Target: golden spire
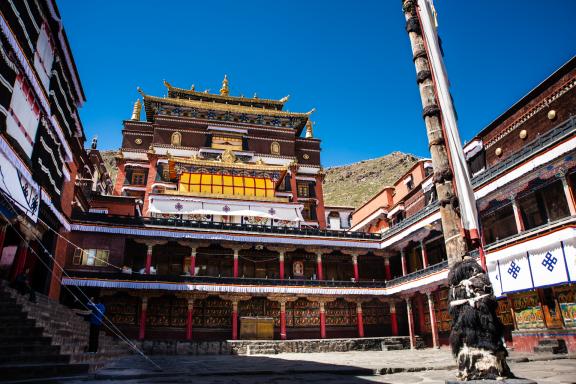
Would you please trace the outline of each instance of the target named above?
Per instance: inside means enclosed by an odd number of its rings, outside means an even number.
[[[305,138],[313,138],[313,124],[311,120],[309,118],[306,124],[306,131]]]
[[[227,96],[229,95],[229,88],[227,75],[225,75],[223,80],[222,83],[222,87],[220,90],[220,95]]]
[[[142,105],[139,98],[134,104],[133,111],[132,115],[131,120],[140,120],[140,116]]]

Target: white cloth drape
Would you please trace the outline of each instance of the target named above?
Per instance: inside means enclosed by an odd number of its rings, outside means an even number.
[[[459,136],[457,121],[449,88],[448,80],[441,52],[436,29],[432,0],[418,0],[418,11],[432,71],[436,88],[438,101],[441,111],[447,149],[449,153],[457,191],[459,199],[462,224],[465,229],[472,231],[477,231],[479,227],[475,199],[468,172],[467,165],[462,148],[462,143]]]

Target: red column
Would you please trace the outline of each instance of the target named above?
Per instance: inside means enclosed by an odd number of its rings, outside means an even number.
[[[419,322],[419,331],[421,335],[424,334],[425,328],[425,312],[424,297],[420,294],[417,298],[417,303]]]
[[[2,254],[4,244],[5,236],[6,236],[7,224],[5,224],[0,226],[0,257]]]
[[[124,184],[125,180],[125,167],[124,160],[120,159],[116,159],[117,169],[117,173],[116,180],[113,192],[114,195],[118,195],[118,196],[122,195],[122,188]]]
[[[285,271],[284,252],[285,251],[279,251],[279,276],[280,280],[282,280],[284,279]]]
[[[292,197],[292,202],[297,203],[298,201],[298,197],[297,184],[296,177],[298,166],[293,164],[290,168],[290,176],[291,174],[290,182],[292,193],[293,199]]]
[[[424,241],[420,241],[421,250],[421,254],[422,258],[423,268],[427,268],[429,266],[428,261],[426,246]]]
[[[320,302],[319,304],[320,312],[320,329],[321,337],[322,339],[326,338],[326,331],[325,312],[325,304],[324,302]]]
[[[190,261],[190,267],[189,272],[191,276],[195,276],[195,271],[196,253],[196,248],[191,248]]]
[[[406,261],[405,248],[402,248],[401,251],[401,257],[402,273],[404,277],[407,273],[407,266]]]
[[[511,198],[512,205],[517,231],[519,233],[523,232],[525,230],[525,226],[523,220],[520,210],[520,209],[515,198],[515,195],[512,195]]]
[[[321,252],[317,252],[317,279],[319,280],[323,280],[323,276],[322,259],[322,254]]]
[[[364,336],[363,314],[362,310],[362,306],[361,302],[357,302],[357,321],[358,333],[358,337],[363,338]]]
[[[280,303],[280,336],[281,340],[286,340],[287,338],[286,323],[286,303],[282,300]]]
[[[433,348],[439,348],[438,330],[437,327],[433,296],[431,292],[427,292],[426,295],[427,295],[429,310],[432,334],[433,344]]]
[[[569,181],[568,183],[567,177],[565,173],[562,173],[561,180],[562,182],[565,195],[568,204],[570,215],[572,216],[576,215],[576,205],[574,199],[574,194],[571,187]]]
[[[189,299],[188,302],[187,322],[186,325],[186,339],[191,341],[192,337],[193,319],[193,299]]]
[[[391,327],[392,335],[394,336],[398,336],[398,324],[396,310],[395,302],[389,302],[390,313],[391,323]]]
[[[315,188],[316,197],[317,201],[316,210],[317,218],[320,229],[326,229],[326,220],[324,204],[323,195],[323,185],[322,187],[325,175],[321,170],[316,177]]]
[[[392,278],[392,276],[390,266],[390,261],[388,257],[386,257],[384,258],[385,272],[385,279],[387,280],[391,280]]]
[[[233,268],[233,277],[237,278],[238,276],[238,272],[239,268],[238,261],[239,251],[238,249],[234,249],[234,253]]]
[[[406,298],[407,312],[408,323],[409,327],[409,332],[411,350],[416,348],[415,332],[414,327],[414,321],[412,307],[411,299],[410,298]]]
[[[238,304],[237,300],[232,302],[233,307],[232,312],[232,340],[237,340],[238,338]]]
[[[359,280],[359,275],[358,260],[358,256],[356,255],[352,255],[353,266],[354,270],[354,278],[357,283]]]
[[[143,200],[142,215],[149,216],[150,193],[152,192],[152,186],[156,180],[157,170],[158,167],[157,162],[158,156],[153,154],[148,153],[150,168],[149,166],[145,194]]]
[[[140,316],[139,337],[140,340],[143,340],[145,338],[146,328],[147,306],[148,297],[142,297],[142,304]]]
[[[12,271],[13,271],[12,279],[13,279],[24,271],[29,250],[29,244],[24,238],[20,243],[18,247]]]
[[[146,261],[145,268],[145,274],[150,274],[151,267],[152,261],[153,248],[153,244],[148,244],[147,247]]]

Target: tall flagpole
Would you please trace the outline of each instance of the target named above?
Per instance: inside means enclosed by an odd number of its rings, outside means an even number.
[[[422,115],[425,122],[434,173],[433,179],[440,205],[441,220],[448,261],[450,266],[457,262],[462,260],[468,250],[464,232],[461,228],[461,222],[458,210],[459,206],[459,201],[453,185],[454,176],[449,159],[441,118],[441,110],[438,104],[429,60],[419,20],[416,11],[416,2],[411,0],[404,0],[403,5],[406,22],[406,29],[410,39],[414,63],[416,68],[417,78],[423,109]]]
[[[462,149],[455,113],[436,29],[436,17],[432,0],[402,0],[403,9],[406,20],[406,30],[409,36],[423,108],[423,112],[434,171],[433,181],[439,198],[441,219],[449,266],[448,283],[450,287],[449,298],[449,311],[452,321],[450,340],[451,347],[458,364],[458,379],[465,380],[490,380],[514,377],[506,362],[507,352],[503,337],[504,328],[496,313],[497,304],[490,281],[482,267],[473,259],[466,256],[469,245],[479,246],[479,226],[475,198]]]

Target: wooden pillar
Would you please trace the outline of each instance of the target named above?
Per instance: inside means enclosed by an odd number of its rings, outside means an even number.
[[[138,338],[141,340],[144,340],[146,333],[146,325],[147,311],[148,297],[144,296],[143,298],[142,296],[142,302],[140,316],[139,334]]]
[[[323,194],[323,183],[325,176],[324,172],[321,169],[316,176],[315,188],[315,192],[317,201],[316,208],[316,212],[318,224],[320,229],[326,229],[326,218],[324,205]]]
[[[363,312],[362,309],[362,301],[361,303],[360,301],[356,303],[357,319],[358,337],[363,339],[364,335]]]
[[[359,280],[359,276],[358,259],[358,255],[354,254],[353,253],[352,258],[354,273],[354,278],[357,283]]]
[[[152,261],[153,250],[154,244],[152,243],[148,243],[147,245],[147,249],[145,267],[145,274],[150,274]]]
[[[238,277],[239,267],[238,261],[239,255],[239,249],[236,248],[232,251],[234,251],[233,270],[233,277],[236,278]]]
[[[320,330],[321,338],[324,339],[326,338],[326,330],[325,311],[325,302],[320,300],[319,305],[320,327]]]
[[[191,276],[195,276],[195,268],[196,260],[197,248],[193,247],[191,247],[190,260],[189,272]]]
[[[285,340],[287,339],[286,320],[286,301],[280,301],[280,338],[281,340]]]
[[[418,295],[416,298],[419,320],[419,331],[421,335],[425,333],[425,310],[424,299],[423,295]]]
[[[22,273],[24,271],[29,252],[29,242],[24,237],[20,242],[13,265],[12,272],[13,270],[11,280],[12,280]]]
[[[232,340],[237,340],[238,338],[238,301],[232,301]]]
[[[192,339],[193,319],[193,311],[194,299],[188,299],[187,306],[188,310],[187,312],[186,333],[186,337],[187,341]]]
[[[567,176],[565,172],[562,172],[559,174],[561,179],[565,196],[568,204],[569,210],[571,216],[575,216],[576,214],[576,204],[574,198],[574,192],[571,187],[570,183],[568,181]]]
[[[520,209],[517,202],[516,197],[515,195],[511,195],[510,198],[513,210],[514,217],[517,230],[517,233],[521,233],[525,230],[525,226],[523,220]]]
[[[1,256],[3,251],[5,238],[6,236],[6,232],[8,225],[6,224],[2,224],[4,225],[0,225],[0,256]]]
[[[423,265],[423,269],[427,268],[429,266],[428,261],[428,257],[427,253],[426,246],[425,242],[422,239],[420,242],[422,261]]]
[[[387,280],[391,280],[392,278],[391,270],[390,266],[390,262],[389,257],[385,257],[384,259],[385,271],[385,279]]]
[[[317,278],[318,280],[322,280],[324,279],[323,274],[322,257],[322,253],[323,252],[319,251],[317,253]]]
[[[414,322],[412,305],[411,300],[410,298],[405,298],[406,303],[407,307],[407,315],[409,332],[410,344],[411,349],[415,349],[416,347],[415,331],[414,326]]]
[[[404,247],[402,248],[401,249],[401,258],[402,272],[403,276],[407,275],[408,272],[407,271],[406,252],[406,248]]]
[[[298,194],[296,176],[298,168],[298,164],[291,164],[289,168],[290,168],[290,176],[291,174],[290,180],[290,184],[292,192],[292,202],[297,203],[298,201]]]
[[[457,201],[453,184],[453,176],[441,122],[441,112],[437,102],[435,86],[432,77],[431,68],[417,13],[415,2],[411,0],[403,0],[403,10],[406,21],[406,30],[409,36],[421,99],[423,109],[423,113],[434,172],[434,183],[440,205],[440,213],[449,266],[463,259],[467,251],[467,244],[461,228],[461,220],[457,210]]]
[[[433,348],[439,348],[439,341],[438,330],[436,320],[435,310],[433,297],[432,292],[426,292],[428,303],[429,310],[430,320],[432,335],[433,344]]]
[[[279,276],[280,280],[283,280],[285,275],[285,258],[284,251],[280,250],[279,253]]]
[[[391,321],[391,327],[392,335],[397,337],[399,333],[398,328],[398,323],[396,310],[396,306],[395,302],[391,301],[393,302],[389,302],[390,315]]]

